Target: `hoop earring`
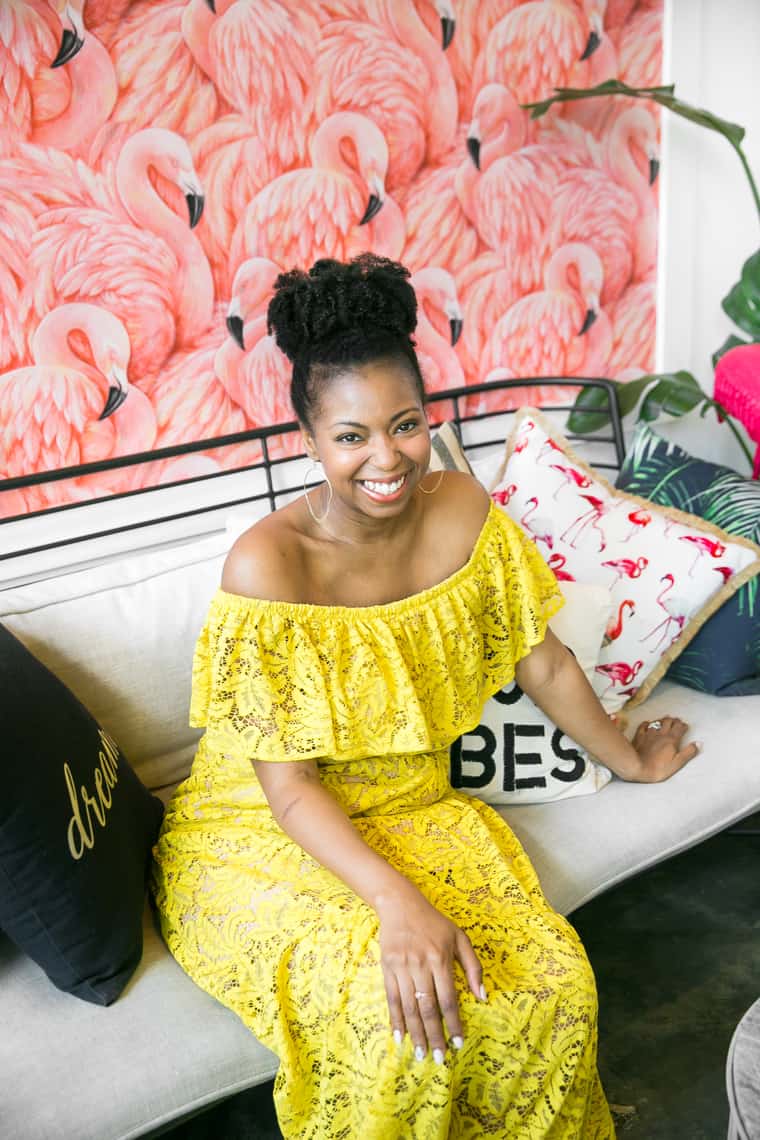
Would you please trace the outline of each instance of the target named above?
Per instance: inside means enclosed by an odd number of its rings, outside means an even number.
[[[329,512],[333,498],[333,489],[329,479],[325,479],[329,489],[328,502],[323,516],[317,516],[312,508],[307,489],[306,484],[312,471],[317,469],[317,464],[312,462],[307,471],[304,477],[303,486],[303,492],[310,515],[317,524],[322,524],[324,520]]]
[[[445,472],[444,470],[440,470],[438,481],[435,487],[431,490],[427,490],[422,487],[421,483],[417,485],[422,494],[430,495],[434,494],[439,488],[442,482]]]

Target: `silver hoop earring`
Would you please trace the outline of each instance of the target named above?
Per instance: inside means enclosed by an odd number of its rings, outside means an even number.
[[[306,484],[312,472],[317,470],[317,464],[312,462],[305,475],[303,483],[303,492],[310,515],[317,524],[322,524],[324,520],[329,512],[333,498],[333,489],[329,479],[325,478],[329,491],[327,506],[322,516],[317,516],[312,508],[307,489]]]
[[[421,483],[418,484],[418,488],[423,494],[430,495],[434,494],[439,488],[442,482],[445,472],[444,470],[441,470],[439,474],[439,479],[435,486],[432,490],[427,490],[422,487]]]

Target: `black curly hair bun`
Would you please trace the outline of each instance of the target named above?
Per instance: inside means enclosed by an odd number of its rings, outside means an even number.
[[[275,283],[275,292],[268,308],[268,327],[279,347],[291,361],[312,355],[313,351],[355,331],[382,331],[386,337],[409,343],[417,322],[417,303],[413,288],[409,282],[409,271],[400,263],[369,253],[364,253],[345,263],[330,259],[317,260],[308,272],[296,269],[280,274]]]

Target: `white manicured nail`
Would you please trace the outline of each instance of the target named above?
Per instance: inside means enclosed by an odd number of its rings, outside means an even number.
[[[403,1041],[403,1037],[401,1031],[398,1029],[393,1029],[393,1037],[395,1042],[397,1046],[401,1046]]]
[[[481,983],[480,992],[480,997],[484,1002],[488,1000],[487,992],[485,986]]]
[[[433,1049],[433,1057],[435,1064],[439,1065],[443,1063],[444,1059],[444,1052],[440,1049]]]
[[[697,750],[697,752],[701,752],[703,748],[703,745],[701,741],[695,741],[694,744]]]
[[[419,1061],[423,1061],[426,1055],[426,1050],[420,1045],[416,1046],[414,1051],[416,1060]]]
[[[454,1036],[451,1041],[453,1048],[457,1050],[461,1050],[464,1044],[462,1036]]]

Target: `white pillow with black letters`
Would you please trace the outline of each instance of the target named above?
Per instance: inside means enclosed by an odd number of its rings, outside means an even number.
[[[451,746],[451,784],[456,788],[492,804],[523,804],[549,801],[596,792],[610,781],[611,772],[593,759],[549,720],[514,682],[486,701],[479,726],[457,740]],[[612,603],[609,591],[599,586],[563,581],[560,586],[567,603],[548,623],[558,638],[571,649],[588,679],[592,677],[611,615]]]

